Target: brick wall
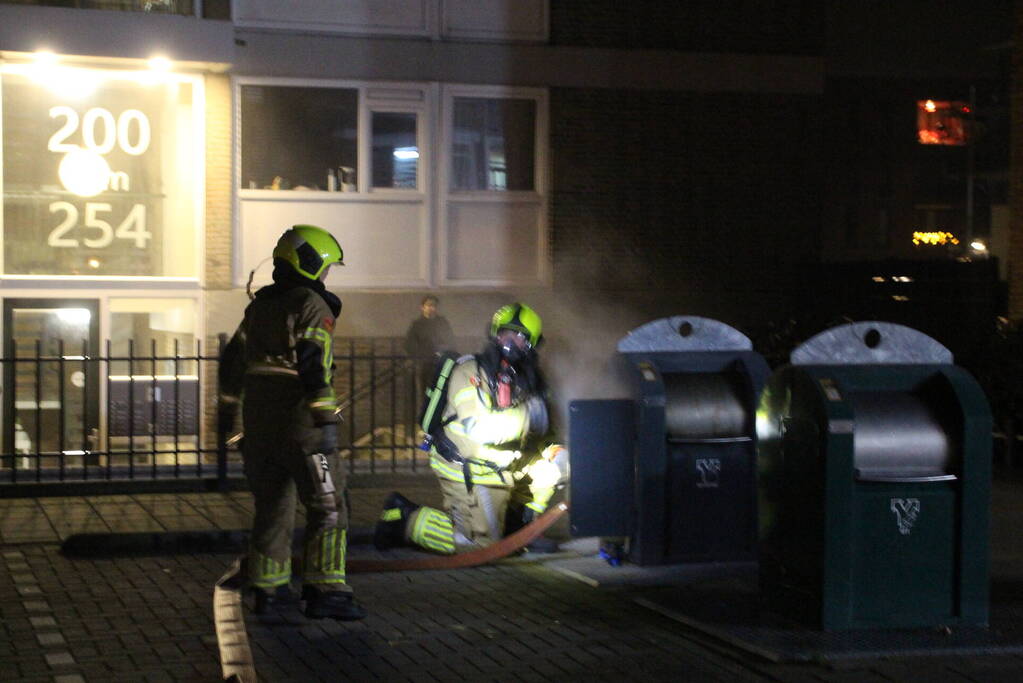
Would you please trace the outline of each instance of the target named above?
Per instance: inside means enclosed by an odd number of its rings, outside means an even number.
[[[550,42],[554,45],[591,47],[778,54],[820,54],[824,36],[825,4],[815,0],[804,0],[793,2],[764,2],[760,0],[744,0],[725,2],[718,0],[686,0],[682,2],[665,2],[661,0],[635,0],[628,2],[609,0],[558,0],[550,3]]]
[[[205,149],[206,158],[205,243],[204,279],[206,291],[231,289],[232,241],[231,160],[231,126],[232,120],[230,82],[228,77],[223,75],[206,75],[205,82],[206,112],[205,117],[206,130]],[[216,363],[204,363],[202,381],[205,388],[204,407],[206,417],[204,447],[215,448],[215,424],[217,393]],[[204,354],[215,358],[218,352],[217,326],[207,322],[207,334],[204,344]],[[211,454],[206,461],[214,461]]]
[[[553,162],[552,245],[556,289],[590,289],[640,293],[654,291],[678,312],[711,315],[763,313],[767,299],[779,307],[789,299],[794,264],[800,259],[816,257],[820,207],[820,98],[811,96],[558,89],[552,91],[551,142]]]
[[[232,120],[230,82],[226,75],[208,75],[205,80],[206,98],[206,153],[205,280],[207,289],[227,289],[231,287],[231,259],[232,253],[231,230],[232,223],[231,180],[231,124]]]
[[[1009,199],[1010,211],[1009,260],[1008,268],[1009,296],[1008,310],[1010,318],[1017,319],[1023,318],[1023,267],[1019,267],[1023,260],[1023,179],[1020,174],[1023,167],[1023,2],[1016,1],[1015,11],[1011,93],[1012,108],[1010,138],[1011,151]]]

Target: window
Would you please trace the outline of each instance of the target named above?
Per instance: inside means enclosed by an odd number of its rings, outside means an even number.
[[[23,4],[44,6],[73,7],[80,9],[93,9],[127,11],[136,11],[152,13],[174,14],[189,16],[194,15],[193,0],[16,0],[11,4]],[[6,4],[3,0],[0,4]]]
[[[336,234],[346,254],[346,267],[330,271],[327,286],[401,287],[422,288],[431,280],[431,232],[435,184],[430,177],[432,145],[428,135],[435,108],[435,87],[422,83],[374,81],[370,82],[237,77],[236,84],[238,170],[236,283],[244,286],[249,272],[255,269],[254,287],[269,281],[271,268],[258,266],[266,261],[284,226],[300,223],[320,225]]]
[[[202,174],[193,170],[203,168],[203,95],[201,78],[186,75],[76,68],[42,63],[4,65],[0,72],[3,142],[3,211],[2,215],[3,273],[10,276],[75,276],[198,277],[198,235],[202,205]]]
[[[535,101],[524,99],[491,99],[454,97],[451,190],[490,190],[531,191],[535,189],[534,174],[536,107]]]
[[[547,136],[547,97],[546,90],[489,86],[445,85],[444,109],[447,113],[444,127],[447,157],[442,164],[440,220],[438,246],[441,283],[451,286],[541,286],[548,281],[546,140]]]
[[[143,358],[160,357],[160,361],[135,361],[132,370],[135,374],[151,374],[167,376],[195,375],[197,371],[194,360],[174,360],[175,356],[190,357],[196,354],[197,326],[196,301],[188,298],[140,298],[118,297],[109,300],[111,353],[116,357],[127,358],[130,354]],[[128,361],[117,361],[111,364],[111,375],[129,375]]]
[[[106,381],[109,401],[108,436],[114,450],[149,442],[156,448],[165,452],[157,455],[157,464],[174,464],[195,463],[195,456],[184,456],[176,451],[182,446],[195,447],[201,401],[196,353],[197,327],[196,300],[184,298],[143,298],[113,297],[109,299],[110,323],[110,347],[113,358],[125,359],[110,362]]]
[[[546,89],[376,81],[372,82],[239,77],[235,81],[237,116],[237,217],[235,283],[244,286],[251,271],[255,287],[270,281],[268,258],[284,226],[299,223],[318,224],[337,234],[346,254],[346,268],[331,270],[327,284],[333,287],[423,288],[439,285],[475,287],[508,286],[542,286],[549,281],[548,248],[547,93]]]
[[[411,113],[372,112],[372,188],[416,189],[420,154],[417,139],[417,114]]]
[[[968,143],[967,128],[964,122],[972,113],[968,103],[956,101],[942,101],[926,100],[917,102],[917,115],[918,143],[928,145],[941,145],[962,146]]]
[[[358,153],[358,90],[349,88],[304,87],[271,85],[241,85],[241,187],[248,189],[334,191],[355,191],[357,185]]]

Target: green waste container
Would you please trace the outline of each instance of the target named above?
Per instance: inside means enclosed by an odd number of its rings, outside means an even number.
[[[759,555],[761,592],[772,609],[828,630],[917,627],[964,624],[986,625],[988,618],[988,531],[991,469],[991,418],[987,400],[974,378],[953,363],[952,354],[935,340],[913,329],[889,323],[861,322],[826,330],[791,352],[790,363],[770,376],[757,411],[758,504],[760,515]]]

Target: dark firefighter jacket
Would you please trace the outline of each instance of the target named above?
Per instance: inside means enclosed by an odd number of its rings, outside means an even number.
[[[327,424],[335,421],[336,399],[331,381],[333,368],[332,337],[335,322],[341,307],[340,299],[324,289],[322,283],[275,272],[275,284],[261,288],[246,309],[244,318],[224,351],[219,371],[221,399],[228,402],[237,401],[242,396],[245,374],[293,376],[301,383],[314,424]]]

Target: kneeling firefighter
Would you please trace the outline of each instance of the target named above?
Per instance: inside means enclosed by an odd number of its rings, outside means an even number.
[[[558,485],[567,479],[567,450],[553,443],[540,450],[549,426],[544,384],[539,370],[536,349],[541,340],[542,320],[534,310],[519,302],[499,308],[492,317],[487,346],[476,356],[442,359],[434,386],[428,392],[421,422],[430,448],[430,463],[442,489],[444,510],[417,505],[396,492],[389,495],[374,534],[375,546],[384,549],[409,543],[445,555],[489,545],[545,510]],[[506,530],[506,515],[519,504],[525,509],[515,513]]]
[[[257,612],[288,586],[291,578],[292,537],[297,496],[306,509],[303,567],[304,614],[309,618],[362,619],[367,612],[354,602],[345,572],[348,514],[345,482],[337,451],[337,403],[332,384],[332,332],[342,304],[338,297],[326,290],[323,282],[331,264],[343,265],[343,251],[335,238],[326,230],[312,225],[297,225],[284,232],[273,251],[273,284],[260,289],[246,309],[244,318],[223,353],[220,366],[221,420],[228,423],[241,400],[244,435],[242,450],[246,477],[254,498],[255,514],[246,564],[247,584],[256,592]]]

